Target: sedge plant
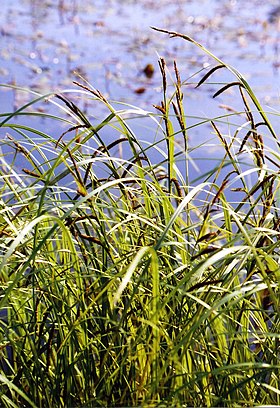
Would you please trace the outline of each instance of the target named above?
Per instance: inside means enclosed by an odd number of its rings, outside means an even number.
[[[5,407],[228,406],[280,405],[279,237],[280,233],[278,188],[280,155],[277,136],[267,115],[243,76],[186,35],[164,31],[172,36],[192,42],[213,58],[213,66],[197,81],[200,88],[221,70],[229,70],[234,79],[216,90],[218,96],[232,86],[238,90],[243,107],[241,111],[209,119],[198,118],[196,124],[189,125],[183,98],[186,81],[182,80],[176,62],[172,73],[173,83],[169,84],[166,61],[161,58],[159,64],[162,79],[163,101],[151,112],[129,105],[112,102],[86,82],[76,83],[75,98],[71,98],[67,91],[43,96],[31,91],[31,102],[14,112],[1,114],[1,161],[0,240],[1,244],[0,299],[0,402]],[[192,129],[204,126],[223,152],[210,170],[201,168],[198,177],[191,173],[197,146],[191,145]],[[108,114],[99,122],[79,108],[79,95],[95,104],[101,104]],[[147,140],[133,129],[134,118],[152,122],[156,138]],[[37,119],[49,121],[63,131],[53,133],[30,126]],[[43,113],[35,107],[46,98],[58,114]],[[275,149],[267,143],[263,135],[275,144]],[[234,125],[237,116],[242,124]]]

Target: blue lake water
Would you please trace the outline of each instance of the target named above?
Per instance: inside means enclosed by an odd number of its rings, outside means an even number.
[[[82,81],[81,76],[108,98],[137,106],[154,113],[153,104],[159,105],[161,98],[161,79],[157,63],[159,56],[165,57],[170,73],[170,93],[172,89],[172,63],[176,59],[182,80],[186,82],[184,99],[189,126],[204,118],[228,114],[228,107],[238,111],[242,105],[238,91],[232,88],[213,101],[212,96],[219,87],[221,82],[235,80],[230,74],[221,70],[206,84],[196,90],[194,85],[214,62],[192,44],[179,39],[169,39],[167,35],[152,30],[151,25],[186,34],[204,45],[221,59],[239,70],[249,82],[267,111],[275,127],[279,131],[280,69],[280,12],[276,12],[280,0],[261,1],[257,0],[179,0],[175,2],[170,0],[153,1],[149,0],[13,0],[2,0],[0,19],[0,83],[10,83],[43,93],[74,88],[73,80]],[[190,145],[204,143],[207,155],[217,154],[217,143],[209,125],[206,129],[200,126],[189,129]],[[28,101],[30,97],[29,93],[0,88],[0,112],[12,111]],[[95,118],[104,118],[104,107],[79,99],[79,107]],[[140,138],[150,140],[154,137],[153,123],[146,123]],[[149,78],[143,72],[148,63],[155,67],[155,74]],[[61,133],[55,123],[42,124],[51,132]],[[234,117],[226,122],[233,120],[234,129],[245,121]],[[48,107],[43,105],[39,109],[48,111]],[[1,130],[1,138],[5,137],[5,131]],[[138,130],[138,121],[133,123]]]

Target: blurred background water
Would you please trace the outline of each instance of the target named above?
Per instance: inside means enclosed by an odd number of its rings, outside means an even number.
[[[156,32],[149,27],[154,26],[184,33],[201,43],[221,59],[237,68],[249,82],[263,105],[271,114],[271,119],[279,130],[275,114],[279,114],[280,75],[280,13],[279,0],[261,1],[257,0],[164,0],[14,0],[2,0],[0,19],[0,83],[17,85],[43,93],[73,88],[73,79],[82,82],[81,76],[108,98],[132,104],[155,113],[154,104],[159,104],[161,99],[161,79],[157,63],[159,56],[164,57],[171,72],[174,58],[176,59],[182,80],[187,80],[184,90],[187,115],[205,118],[226,114],[228,107],[238,110],[241,104],[239,90],[231,88],[213,101],[212,95],[220,86],[211,81],[195,90],[195,84],[207,71],[202,71],[214,62],[192,44],[179,39],[169,39],[167,35]],[[15,110],[30,99],[30,94],[0,87],[0,113]],[[90,115],[103,117],[103,107],[95,105],[91,106],[89,101],[81,100],[78,105]],[[205,133],[198,128],[190,132],[190,144],[205,140]],[[231,75],[219,69],[214,78],[217,83],[234,80]],[[149,63],[155,70],[151,76],[144,70]],[[48,110],[46,104],[37,109]],[[5,136],[2,129],[1,138]],[[193,118],[187,123],[192,124]]]

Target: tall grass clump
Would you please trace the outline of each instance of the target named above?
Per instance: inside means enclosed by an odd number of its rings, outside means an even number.
[[[85,82],[78,83],[74,99],[65,92],[44,96],[34,93],[30,102],[15,112],[1,114],[1,181],[0,238],[1,242],[0,307],[0,402],[5,407],[219,406],[280,405],[279,237],[280,233],[278,185],[280,154],[277,136],[266,114],[246,81],[238,72],[203,49],[213,60],[214,65],[200,75],[199,87],[224,70],[231,72],[232,82],[216,86],[216,96],[231,87],[238,89],[243,109],[210,119],[201,118],[189,125],[183,98],[186,82],[181,80],[179,68],[174,63],[172,92],[165,60],[160,58],[159,66],[162,77],[162,100],[152,113],[139,108],[108,101],[105,96]],[[192,171],[198,146],[193,146],[190,136],[193,128],[200,129],[223,150],[218,161],[204,169],[202,160],[198,175]],[[79,97],[104,106],[108,115],[101,121],[83,113],[79,106]],[[152,122],[156,137],[147,141],[142,129],[132,127],[136,118]],[[65,131],[48,132],[30,126],[38,117],[60,129],[62,123]],[[43,100],[47,100],[59,114],[43,113],[34,107]],[[179,37],[203,47],[184,35],[168,32],[172,37]]]

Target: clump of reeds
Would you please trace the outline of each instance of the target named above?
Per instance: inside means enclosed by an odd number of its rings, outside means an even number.
[[[216,96],[233,86],[239,89],[244,108],[237,116],[244,122],[235,128],[233,112],[207,121],[225,154],[214,167],[193,178],[190,168],[194,147],[190,148],[190,128],[183,101],[184,87],[178,68],[174,63],[174,92],[169,96],[165,60],[160,58],[159,65],[163,80],[163,97],[154,114],[131,106],[115,106],[90,85],[77,83],[82,95],[106,106],[109,115],[99,123],[84,114],[66,94],[47,96],[54,106],[69,114],[64,120],[60,114],[48,118],[52,121],[64,122],[66,131],[51,135],[15,121],[20,118],[49,115],[25,110],[45,97],[39,96],[17,112],[2,115],[1,133],[6,134],[1,143],[1,165],[0,238],[1,242],[0,303],[0,398],[2,406],[11,407],[198,406],[246,406],[280,404],[279,373],[279,197],[279,157],[277,136],[268,118],[248,84],[241,74],[213,56],[215,65],[198,81],[200,87],[221,69],[229,69],[234,76],[233,81],[217,89]],[[151,142],[133,132],[133,115],[156,123],[158,138]],[[262,134],[276,141],[273,149],[266,144]],[[195,42],[184,35],[168,32],[172,36]],[[234,128],[233,134],[225,133],[224,123]],[[201,119],[196,126],[202,126],[206,121]]]

